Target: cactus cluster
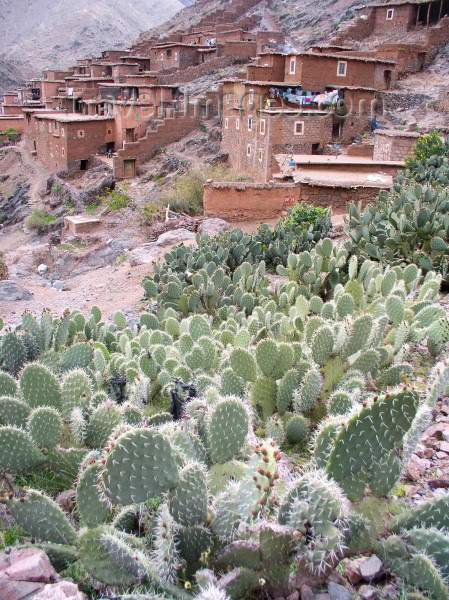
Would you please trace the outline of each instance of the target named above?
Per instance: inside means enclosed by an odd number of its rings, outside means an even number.
[[[429,421],[436,401],[449,379],[449,368],[444,358],[434,365],[427,390],[413,384],[412,355],[416,343],[426,343],[431,355],[439,356],[448,338],[449,322],[437,301],[442,276],[423,272],[415,265],[388,267],[367,259],[363,263],[326,237],[304,252],[273,258],[282,279],[270,288],[264,263],[259,256],[263,243],[234,230],[223,249],[217,240],[201,239],[197,248],[174,248],[143,284],[149,301],[137,325],[130,326],[120,310],[106,323],[95,306],[87,320],[79,311],[66,312],[60,320],[45,311],[39,320],[25,312],[20,326],[0,338],[0,475],[22,476],[45,469],[76,490],[74,511],[70,520],[50,496],[37,489],[16,490],[3,498],[16,522],[46,551],[56,566],[78,561],[93,578],[120,589],[149,588],[160,598],[249,598],[252,594],[274,596],[288,584],[293,562],[312,577],[325,578],[370,526],[355,504],[368,496],[390,496]],[[378,554],[406,582],[411,584],[412,566],[420,569],[418,588],[443,598],[447,566],[447,497],[399,515],[390,521],[390,537],[379,542]],[[303,454],[308,466],[299,473],[291,473],[282,448]]]

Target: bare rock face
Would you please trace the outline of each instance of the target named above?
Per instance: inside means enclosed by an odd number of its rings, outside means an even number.
[[[13,193],[5,199],[0,193],[0,224],[4,226],[16,224],[22,221],[26,217],[29,212],[28,204],[29,200],[29,184],[22,184],[17,186]]]
[[[0,301],[7,302],[24,301],[33,300],[33,295],[21,285],[13,281],[9,280],[0,281]]]

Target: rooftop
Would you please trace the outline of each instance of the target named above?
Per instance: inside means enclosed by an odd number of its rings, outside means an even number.
[[[384,130],[380,129],[375,131],[375,135],[379,135],[391,137],[398,137],[417,138],[421,137],[421,133],[414,131],[391,130]]]
[[[52,114],[47,113],[45,114],[37,114],[36,117],[40,119],[52,120],[57,121],[62,123],[77,122],[86,122],[97,121],[114,120],[113,116],[86,115],[81,115],[76,113]]]

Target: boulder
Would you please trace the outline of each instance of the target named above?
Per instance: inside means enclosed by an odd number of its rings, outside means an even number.
[[[60,578],[52,566],[46,554],[42,550],[34,549],[32,553],[15,560],[12,563],[4,572],[9,578],[17,581],[38,582],[51,582],[56,581]]]
[[[0,281],[0,301],[10,302],[13,301],[29,301],[33,299],[33,295],[21,285],[13,281],[9,280]]]
[[[144,264],[151,264],[157,260],[161,253],[160,248],[157,247],[156,243],[147,243],[139,246],[134,249],[128,253],[128,260],[131,266],[136,266]]]
[[[157,241],[144,244],[138,246],[128,253],[128,259],[131,265],[135,266],[143,264],[149,264],[156,261],[161,256],[163,249],[168,246],[177,245],[184,241],[193,240],[195,237],[195,233],[186,229],[178,229],[165,232],[158,237]]]
[[[55,584],[47,585],[37,594],[33,596],[33,600],[84,600],[86,597],[78,588],[74,583],[67,581],[62,581]]]
[[[208,235],[212,237],[223,231],[229,230],[231,228],[230,224],[226,221],[222,219],[218,218],[205,218],[201,224],[198,231],[202,235]]]
[[[382,575],[384,570],[382,561],[374,554],[367,558],[366,558],[360,562],[359,567],[360,572],[362,579],[369,582],[373,581],[377,579]]]
[[[185,229],[177,229],[168,231],[159,236],[158,240],[155,243],[158,247],[163,248],[167,247],[167,246],[180,244],[182,242],[191,240],[195,239],[195,233],[189,230]]]
[[[350,600],[351,595],[347,589],[342,585],[338,584],[334,582],[330,582],[328,586],[328,593],[331,599],[332,600]]]

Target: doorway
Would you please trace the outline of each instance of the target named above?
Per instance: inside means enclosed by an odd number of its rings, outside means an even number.
[[[136,169],[136,163],[135,159],[125,159],[124,162],[124,177],[128,178],[135,177]]]
[[[135,140],[135,129],[133,128],[126,128],[125,131],[125,142],[130,143],[134,142]]]
[[[387,90],[390,89],[392,78],[392,70],[385,70],[384,73],[384,78],[385,86]]]
[[[80,170],[83,171],[87,170],[88,166],[88,161],[87,159],[84,159],[80,160]]]

